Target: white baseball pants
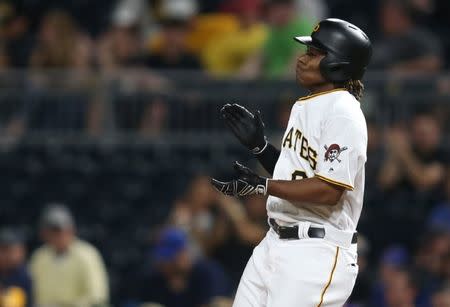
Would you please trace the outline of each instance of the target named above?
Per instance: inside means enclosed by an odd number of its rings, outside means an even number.
[[[342,307],[350,295],[354,286],[358,270],[357,261],[356,244],[352,244],[349,248],[339,247],[323,239],[309,238],[294,240],[281,240],[272,228],[266,236],[254,250],[241,278],[234,302],[233,307]]]

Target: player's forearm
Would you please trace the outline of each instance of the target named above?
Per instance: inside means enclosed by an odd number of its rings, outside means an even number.
[[[324,205],[328,205],[332,206],[337,204],[343,193],[343,188],[337,186],[315,177],[299,180],[268,180],[268,194],[291,201],[292,201],[295,206],[295,202],[303,202]]]
[[[258,154],[255,154],[258,160],[263,166],[266,170],[266,171],[272,175],[276,164],[280,154],[280,151],[273,146],[272,144],[268,143],[267,147],[264,150],[264,151]]]

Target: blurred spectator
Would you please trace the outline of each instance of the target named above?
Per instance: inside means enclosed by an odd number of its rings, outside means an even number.
[[[167,102],[160,98],[156,98],[151,101],[149,106],[145,110],[143,116],[140,122],[139,130],[143,136],[152,136],[161,135],[167,127],[168,118],[168,114],[169,110]]]
[[[109,70],[116,68],[129,66],[133,64],[136,58],[141,54],[143,47],[140,41],[141,37],[139,21],[139,12],[130,9],[124,8],[115,11],[112,18],[112,26],[110,30],[103,35],[99,42],[98,51],[98,61],[102,69]]]
[[[214,40],[219,37],[225,36],[231,33],[236,32],[239,28],[239,21],[234,15],[224,12],[219,9],[219,5],[216,1],[208,0],[207,7],[217,6],[217,11],[206,10],[202,9],[206,4],[201,1],[191,0],[172,0],[170,1],[156,1],[154,18],[183,20],[188,21],[188,28],[186,40],[186,44],[188,51],[198,56],[200,56],[206,47]],[[160,33],[154,33],[150,38],[149,45],[151,52],[159,52],[163,43],[163,39]],[[200,5],[201,14],[197,13]],[[226,5],[227,1],[223,1],[223,4]]]
[[[218,199],[217,204],[220,210],[219,218],[222,226],[220,241],[212,256],[221,263],[229,274],[232,279],[234,288],[237,288],[241,276],[247,262],[252,253],[253,249],[264,237],[268,229],[267,216],[265,204],[266,198],[257,196],[247,197],[243,203],[233,198],[221,195]]]
[[[219,194],[211,187],[209,176],[199,175],[193,178],[186,193],[185,197],[177,202],[171,214],[169,222],[188,231],[200,248],[203,253],[210,255],[220,242],[223,225],[223,221],[218,219],[217,203]]]
[[[189,21],[196,16],[199,12],[199,7],[198,0],[156,0],[155,11],[156,18],[159,18],[159,20],[170,19]]]
[[[197,12],[197,3],[193,0],[184,1],[176,0],[162,1],[159,10],[159,22],[161,26],[160,32],[158,36],[157,46],[152,49],[148,55],[145,55],[138,61],[147,67],[157,69],[202,69],[201,64],[197,56],[190,51],[188,47],[188,37],[192,19]]]
[[[420,27],[413,21],[411,4],[406,0],[384,0],[381,5],[380,19],[382,35],[379,39],[374,41],[374,47],[371,65],[375,68],[388,69],[400,72],[414,72],[421,73],[438,71],[442,66],[443,62],[442,53],[442,47],[438,38],[426,29]]]
[[[24,104],[11,120],[6,129],[10,135],[17,137],[22,136],[24,132],[47,131],[81,131],[87,127],[90,106],[87,91],[82,91],[92,84],[92,79],[85,73],[89,72],[92,63],[91,42],[89,38],[80,31],[72,18],[68,13],[58,10],[49,11],[44,17],[37,34],[37,41],[30,59],[31,68],[42,73],[33,74],[27,93],[20,102]],[[64,89],[55,96],[54,88]]]
[[[325,0],[317,0],[313,1],[305,0],[296,0],[296,8],[298,12],[299,17],[303,16],[309,18],[311,22],[316,23],[323,19],[327,18],[329,15],[328,5]]]
[[[399,272],[403,272],[409,265],[410,261],[408,251],[402,246],[398,245],[394,245],[385,250],[381,257],[380,264],[378,271],[379,275],[373,286],[371,302],[371,306],[383,307],[388,306],[388,295],[387,291],[391,284],[397,283],[398,286],[402,286],[401,275],[399,279],[398,276]],[[391,302],[396,298],[390,297]],[[396,307],[396,305],[391,305],[392,307]],[[390,293],[391,296],[396,294]]]
[[[34,40],[29,30],[29,19],[16,8],[12,2],[2,1],[0,4],[0,41],[2,45],[2,58],[3,56],[3,51],[8,60],[8,64],[13,67],[18,68],[23,68],[28,65],[30,56],[33,46]],[[0,66],[3,66],[4,59],[2,59],[2,63]]]
[[[423,225],[423,217],[434,203],[442,197],[442,184],[445,173],[445,169],[448,164],[448,156],[441,143],[441,130],[437,120],[429,113],[417,113],[408,124],[410,134],[400,128],[393,128],[387,131],[386,138],[386,158],[378,173],[378,182],[382,191],[388,195],[383,201],[385,205],[380,217],[387,222],[384,229],[386,233],[383,237],[410,243],[414,238],[411,231],[418,235]]]
[[[405,180],[411,185],[419,191],[429,191],[439,187],[443,180],[445,173],[445,168],[448,163],[448,156],[441,144],[441,129],[437,120],[430,114],[424,113],[415,114],[409,124],[411,133],[409,136],[404,130],[397,128],[392,129],[387,132],[388,152],[388,158],[385,163],[383,170],[380,174],[380,184],[385,189],[389,189]]]
[[[446,307],[450,306],[450,285],[447,285],[447,286],[438,291],[433,295],[432,306],[433,307]]]
[[[249,57],[254,56],[262,47],[267,37],[267,29],[260,19],[262,11],[262,0],[235,0],[227,2],[227,10],[239,17],[240,25],[238,30],[224,35],[220,35],[213,39],[204,50],[203,57],[208,70],[215,75],[226,76],[230,76],[238,72],[244,63],[248,61]]]
[[[270,78],[293,76],[296,59],[302,49],[301,45],[294,43],[290,38],[301,35],[310,35],[313,27],[311,22],[303,17],[299,18],[296,12],[295,4],[295,0],[271,0],[266,1],[265,14],[270,29],[268,38],[262,50],[258,56],[251,57],[242,70],[243,77],[251,77],[262,76]]]
[[[152,1],[144,0],[118,0],[114,4],[114,9],[112,12],[112,19],[116,21],[120,15],[122,17],[118,19],[123,19],[133,20],[133,24],[137,26],[140,30],[142,42],[144,42],[148,35],[149,35],[159,27],[155,22],[152,12],[152,7],[161,0]],[[108,19],[109,23],[111,22],[111,18]]]
[[[0,306],[5,307],[29,307],[33,306],[32,289],[32,283],[31,278],[24,264],[25,258],[25,250],[23,238],[21,236],[16,230],[8,228],[2,228],[0,231]]]
[[[87,36],[83,35],[78,28],[74,20],[64,11],[55,10],[49,12],[43,19],[39,30],[37,44],[31,56],[31,67],[38,69],[58,69],[69,68],[81,70],[89,69],[91,62],[91,43]]]
[[[417,286],[413,277],[410,271],[403,269],[404,270],[399,270],[394,273],[385,287],[386,291],[386,305],[378,305],[381,307],[385,306],[388,307],[413,307],[417,306],[415,301],[417,294]]]
[[[417,267],[437,280],[438,280],[445,275],[444,271],[446,258],[450,250],[450,232],[444,231],[441,229],[430,229],[425,233],[418,251],[416,254],[416,265]]]
[[[193,19],[187,39],[187,46],[190,51],[199,56],[205,51],[205,49],[217,39],[223,36],[227,36],[238,31],[240,27],[239,21],[237,17],[228,13],[219,11],[219,12],[210,13],[197,16]]]
[[[410,0],[414,10],[414,16],[419,22],[419,23],[429,27],[432,31],[438,35],[447,48],[447,53],[446,54],[448,57],[450,51],[449,46],[450,41],[447,37],[448,32],[450,29],[450,25],[448,21],[450,18],[450,2],[446,0]]]
[[[433,293],[442,286],[444,285],[446,277],[446,259],[450,252],[450,232],[439,229],[431,229],[424,233],[422,241],[416,254],[415,264],[419,279],[418,301],[421,305],[428,306],[431,304],[431,297]]]
[[[48,11],[55,9],[63,10],[69,13],[77,22],[84,31],[95,37],[100,33],[108,26],[110,13],[118,0],[95,0],[95,2],[80,0],[76,1],[64,0],[13,0],[13,2],[19,6],[30,19],[31,25],[34,28]]]
[[[152,303],[158,303],[168,307],[194,307],[207,306],[214,298],[229,295],[229,287],[226,276],[220,267],[206,259],[195,257],[190,249],[190,245],[186,233],[181,230],[174,228],[169,228],[162,231],[153,248],[152,254],[153,262],[151,268],[140,270],[138,276],[135,281],[136,285],[131,297],[135,304]]]
[[[147,67],[157,69],[201,69],[201,65],[199,59],[193,54],[188,51],[186,43],[187,31],[188,31],[186,22],[177,20],[166,20],[162,22],[162,43],[161,48],[158,52],[154,52],[140,59],[140,62]]]
[[[40,221],[40,227],[42,238],[45,244],[34,252],[31,258],[30,264],[34,286],[35,299],[37,304],[43,306],[90,306],[108,304],[108,280],[104,264],[98,251],[90,244],[77,238],[75,234],[75,226],[73,218],[67,208],[59,205],[52,205],[45,210]]]

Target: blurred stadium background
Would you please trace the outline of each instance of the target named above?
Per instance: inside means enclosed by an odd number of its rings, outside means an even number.
[[[365,204],[359,227],[359,278],[347,306],[400,307],[421,306],[450,307],[450,120],[450,2],[446,0],[153,0],[0,0],[0,306],[141,306],[189,307],[228,306],[248,257],[267,229],[264,199],[254,197],[238,201],[218,196],[209,186],[208,175],[230,176],[231,162],[238,159],[257,167],[255,160],[226,130],[217,113],[224,103],[236,102],[261,111],[272,142],[277,145],[295,99],[307,93],[294,83],[294,58],[303,50],[290,37],[310,33],[315,23],[325,17],[340,17],[356,24],[368,33],[374,44],[373,62],[365,79],[366,90],[361,104],[368,122],[369,138]]]

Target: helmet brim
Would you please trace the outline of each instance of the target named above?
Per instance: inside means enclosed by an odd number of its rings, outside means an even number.
[[[314,42],[311,36],[299,36],[297,37],[293,37],[295,38],[293,39],[302,44],[313,48],[325,53],[327,53],[326,49],[315,41]]]
[[[305,45],[312,46],[312,37],[310,36],[296,36],[298,37],[294,37],[294,41],[295,40],[300,43]]]

